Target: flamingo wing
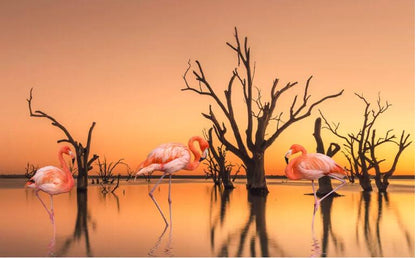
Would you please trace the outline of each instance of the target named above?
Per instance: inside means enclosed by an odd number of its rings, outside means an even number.
[[[62,186],[67,182],[67,178],[65,172],[57,167],[51,166],[47,166],[41,168],[37,170],[35,174],[30,180],[30,182],[34,182],[28,186],[30,187],[37,188],[48,193],[52,194],[56,194],[62,192]]]
[[[301,157],[297,165],[297,169],[303,174],[304,178],[313,180],[329,174],[334,174],[342,178],[346,174],[344,170],[338,165],[336,163],[333,159],[323,154],[317,153],[307,154],[306,157]]]
[[[156,170],[164,171],[170,173],[183,169],[190,161],[190,154],[188,148],[182,144],[176,143],[169,143],[167,144],[163,144],[151,151],[146,159],[140,166],[140,170],[137,174],[149,173]]]

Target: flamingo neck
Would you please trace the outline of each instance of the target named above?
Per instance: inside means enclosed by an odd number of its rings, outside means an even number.
[[[72,187],[74,183],[74,180],[72,175],[64,159],[63,155],[63,151],[61,149],[58,154],[58,158],[61,166],[64,172],[65,172],[68,179],[70,183],[69,188],[73,188]]]
[[[201,157],[201,155],[199,151],[195,148],[194,143],[196,141],[198,141],[199,145],[201,145],[201,138],[197,136],[195,136],[191,138],[190,139],[188,142],[188,146],[190,151],[194,156],[194,160],[193,162],[189,162],[187,166],[184,168],[187,170],[192,170],[196,169],[199,165],[200,162],[199,161]]]
[[[295,158],[290,161],[285,170],[285,176],[292,180],[296,180],[301,179],[301,177],[293,168],[293,166],[297,158]]]
[[[306,155],[307,153],[306,149],[302,146],[297,147],[299,148],[297,152],[301,152],[301,155]]]

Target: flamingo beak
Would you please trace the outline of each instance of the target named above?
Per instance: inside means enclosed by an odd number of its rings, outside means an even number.
[[[70,151],[68,153],[71,157],[72,159],[71,160],[73,166],[75,162],[75,156],[72,151]]]
[[[292,150],[289,150],[285,155],[285,159],[287,165],[289,162],[289,158],[292,153]]]
[[[201,162],[207,158],[208,153],[208,149],[204,149],[206,150],[203,152],[203,154],[200,159],[199,162]]]

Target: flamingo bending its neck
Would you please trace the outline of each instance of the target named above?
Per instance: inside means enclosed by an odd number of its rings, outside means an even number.
[[[149,195],[158,209],[167,226],[169,225],[165,217],[153,195],[155,189],[166,175],[169,175],[169,190],[168,201],[171,206],[171,180],[172,174],[180,170],[195,170],[199,165],[207,156],[209,143],[199,136],[194,136],[189,139],[187,147],[179,143],[168,143],[160,145],[149,153],[146,159],[139,166],[139,170],[136,174],[135,179],[141,174],[150,173],[156,170],[164,172],[163,174],[151,190],[150,189]],[[201,153],[194,147],[194,142],[198,142]],[[194,160],[191,162],[191,151],[194,156]]]
[[[62,146],[58,152],[58,158],[62,169],[52,166],[46,166],[41,168],[37,170],[34,176],[30,178],[28,182],[25,185],[26,187],[33,188],[37,197],[40,201],[48,213],[53,224],[54,222],[53,195],[59,194],[63,193],[68,192],[73,188],[74,184],[74,179],[63,157],[63,153],[72,157],[72,163],[75,159],[74,155],[68,146]],[[51,205],[51,210],[49,211],[45,204],[40,197],[38,193],[40,190],[50,195]]]
[[[321,201],[327,197],[345,184],[346,182],[343,178],[347,175],[345,171],[342,167],[335,163],[333,159],[323,154],[317,153],[307,153],[304,147],[297,144],[293,144],[285,155],[285,159],[287,164],[285,171],[287,177],[292,180],[296,180],[305,179],[312,180],[312,185],[315,202],[315,207],[314,211],[315,213]],[[332,178],[336,179],[342,182],[342,183],[330,192],[318,200],[314,186],[314,181],[324,176],[328,176]],[[301,155],[297,157],[292,159],[288,162],[290,155],[294,154],[300,152],[301,152]]]

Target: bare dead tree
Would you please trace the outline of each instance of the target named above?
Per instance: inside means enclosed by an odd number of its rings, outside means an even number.
[[[34,176],[34,175],[38,169],[39,167],[29,163],[28,161],[25,168],[25,177],[29,179]]]
[[[400,156],[404,149],[408,147],[411,143],[409,134],[405,135],[405,131],[403,131],[399,142],[395,141],[396,136],[390,132],[394,131],[391,129],[387,131],[384,137],[377,137],[374,127],[377,120],[391,105],[388,101],[382,103],[379,93],[376,107],[372,107],[370,102],[362,95],[355,94],[365,105],[362,124],[358,131],[353,133],[343,134],[339,132],[339,123],[329,123],[320,111],[320,113],[326,124],[326,128],[339,138],[344,141],[345,152],[343,152],[349,163],[349,169],[353,175],[357,177],[361,186],[364,191],[372,191],[371,181],[369,172],[374,168],[376,176],[376,184],[380,192],[385,192],[388,185],[388,179],[394,172]],[[386,143],[394,143],[399,147],[394,159],[393,163],[390,169],[382,173],[379,165],[387,159],[378,159],[375,154],[377,148]]]
[[[314,131],[313,135],[317,144],[316,152],[320,153],[325,154],[325,150],[323,141],[321,135],[321,126],[322,122],[320,117],[315,120]],[[322,197],[333,190],[330,177],[326,176],[324,176],[318,180],[319,186],[318,190],[317,191],[317,195]],[[334,156],[340,149],[340,146],[336,143],[330,143],[330,145],[327,150],[326,155],[330,157]],[[336,193],[333,194],[337,195]]]
[[[211,97],[215,102],[226,118],[226,122],[222,122],[218,120],[210,104],[208,113],[201,114],[213,123],[214,130],[217,137],[227,150],[229,150],[242,160],[247,169],[247,187],[251,193],[264,194],[268,193],[265,177],[264,162],[264,155],[265,151],[280,135],[285,130],[294,123],[299,121],[309,116],[314,108],[325,100],[339,96],[343,93],[343,90],[336,94],[326,96],[314,102],[310,102],[311,96],[308,91],[312,76],[308,78],[304,88],[303,96],[299,97],[296,95],[286,113],[282,111],[277,111],[277,105],[281,96],[285,95],[289,90],[298,84],[297,82],[289,82],[285,86],[278,88],[279,79],[274,79],[272,85],[270,93],[270,101],[266,102],[262,100],[261,90],[258,90],[257,96],[253,96],[253,91],[255,68],[251,59],[251,50],[248,45],[247,36],[241,43],[236,27],[234,36],[236,41],[235,46],[227,42],[226,44],[234,51],[237,57],[237,67],[232,71],[227,88],[224,92],[225,96],[225,101],[220,99],[219,95],[215,91],[205,74],[201,64],[198,60],[195,61],[197,68],[192,72],[199,86],[191,86],[187,79],[188,72],[192,68],[190,63],[183,76],[186,87],[181,91],[191,91],[198,94]],[[241,134],[240,124],[236,119],[232,99],[232,92],[234,83],[238,83],[242,87],[243,91],[246,108],[247,126],[245,130],[245,137]],[[228,130],[226,123],[230,125],[234,140],[226,134]],[[268,129],[271,122],[275,122],[274,128]]]
[[[105,194],[110,193],[114,193],[115,190],[119,187],[120,175],[121,174],[118,174],[116,183],[114,187],[112,186],[112,182],[111,184],[105,183],[103,181],[99,183],[101,186],[101,193],[105,195]],[[112,181],[116,180],[113,177]]]
[[[126,181],[129,181],[132,177],[133,179],[133,176],[134,170],[130,168],[130,167],[126,162],[126,172],[127,176]]]
[[[203,171],[205,174],[205,179],[211,178],[214,184],[214,185],[218,186],[221,185],[221,180],[219,176],[219,167],[214,158],[212,154],[213,153],[208,153],[207,157],[204,163],[206,166]]]
[[[219,146],[215,146],[213,142],[213,138],[212,134],[213,128],[211,127],[208,131],[208,133],[204,132],[204,136],[209,144],[209,151],[207,160],[206,164],[208,169],[204,171],[208,176],[212,178],[215,184],[219,185],[222,183],[225,189],[233,189],[234,186],[231,180],[231,173],[234,166],[231,162],[227,162],[226,157],[226,151],[223,144]]]
[[[247,169],[244,164],[240,164],[232,177],[232,180],[230,181],[234,182],[236,179],[241,170],[242,167],[247,173]]]
[[[36,117],[45,118],[52,121],[52,125],[59,128],[64,133],[66,138],[56,141],[59,143],[63,142],[67,142],[71,144],[74,148],[76,153],[77,159],[78,172],[77,185],[77,190],[86,190],[88,185],[88,171],[92,169],[92,165],[94,161],[99,157],[95,153],[92,158],[89,158],[90,152],[92,133],[95,125],[94,121],[91,126],[88,133],[87,142],[85,146],[80,142],[74,139],[65,126],[56,120],[56,119],[42,111],[38,110],[33,112],[32,107],[32,94],[33,88],[31,88],[29,98],[27,99],[29,111],[31,117]]]
[[[106,157],[103,158],[105,159],[101,162],[100,158],[96,159],[98,160],[96,161],[99,169],[98,174],[101,179],[101,183],[104,184],[110,184],[114,181],[115,177],[113,174],[113,171],[117,166],[122,165],[127,165],[122,161],[125,159],[120,159],[117,161],[108,163],[106,159]]]
[[[368,160],[369,164],[373,166],[376,174],[375,179],[376,185],[380,193],[381,192],[387,192],[387,188],[389,184],[388,180],[393,174],[395,172],[398,161],[401,154],[413,141],[409,141],[410,134],[405,135],[405,131],[403,130],[399,141],[393,141],[394,136],[390,138],[388,135],[389,131],[385,134],[387,135],[383,138],[379,138],[376,142],[376,131],[377,130],[373,129],[371,138],[371,142],[367,143],[367,148],[369,149],[371,158]],[[379,160],[376,155],[376,147],[384,143],[393,143],[397,145],[398,149],[396,153],[393,161],[390,168],[385,171],[381,171],[380,164],[384,160]]]

